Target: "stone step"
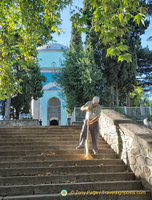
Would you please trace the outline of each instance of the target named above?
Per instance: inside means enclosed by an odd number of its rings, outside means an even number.
[[[58,127],[54,128],[40,128],[42,127],[33,129],[29,128],[24,129],[22,128],[17,128],[19,127],[15,128],[13,127],[11,128],[0,128],[0,134],[3,133],[9,134],[16,133],[28,133],[26,134],[33,133],[42,133],[42,131],[45,135],[45,133],[60,132],[64,133],[65,132],[72,132],[81,131],[81,128],[76,128],[78,129],[72,128],[56,128]]]
[[[60,161],[46,161],[24,162],[6,162],[0,163],[0,168],[18,168],[35,167],[50,167],[67,166],[85,166],[92,165],[96,166],[107,165],[119,165],[123,164],[123,161],[120,159],[111,159],[101,160],[97,159],[99,160],[80,160],[74,161],[76,160]]]
[[[43,135],[41,134],[46,135],[55,135],[60,134],[58,135],[71,134],[80,134],[81,130],[81,129],[79,130],[63,130],[65,131],[59,130],[43,131],[44,130],[40,131],[34,131],[36,132],[32,131],[14,131],[10,132],[0,131],[0,135],[4,136],[7,135],[5,136],[9,135],[7,136],[18,135]]]
[[[73,145],[46,145],[48,146],[44,145],[27,145],[21,144],[23,145],[17,144],[19,145],[9,146],[2,146],[1,144],[0,149],[0,151],[12,151],[27,150],[40,150],[41,148],[42,152],[44,150],[51,151],[55,149],[61,150],[62,149],[75,149],[75,146]],[[102,144],[102,147],[100,144],[99,147],[101,146],[102,149],[109,149],[110,147],[110,146],[106,144]]]
[[[76,195],[71,193],[77,190],[72,190],[74,191],[70,191],[68,195],[63,197],[59,194],[42,194],[26,195],[12,196],[8,196],[1,198],[0,196],[0,200],[64,200],[87,200],[151,200],[151,196],[150,191],[136,190],[137,191],[132,190],[110,191],[103,191],[105,190],[95,191],[97,190],[92,191],[88,190],[89,191],[83,191],[81,190],[77,191]],[[111,192],[112,194],[109,193]]]
[[[19,144],[26,145],[39,145],[37,144],[44,145],[42,144],[47,145],[47,144],[50,145],[68,145],[73,144],[74,147],[78,146],[79,142],[79,140],[61,140],[63,139],[58,140],[54,140],[50,139],[51,140],[44,139],[30,140],[32,139],[27,139],[25,140],[8,140],[2,141],[1,139],[0,144],[0,146],[4,146],[4,145],[8,146],[8,145],[10,146]],[[106,143],[101,140],[99,140],[98,143],[99,145],[106,144]],[[89,146],[93,143],[89,140],[89,144],[90,144]]]
[[[74,134],[72,135],[79,134],[80,134],[81,130],[63,130],[65,131],[59,130],[45,131],[41,130],[43,131],[37,131],[33,132],[35,131],[29,132],[25,131],[11,132],[0,132],[0,135],[5,136],[7,136],[20,135],[18,136],[23,135],[34,135],[32,136],[37,135],[59,135],[57,134],[62,135],[66,134],[64,135],[71,134],[71,135]]]
[[[36,142],[40,141],[44,142],[51,141],[49,142],[54,141],[52,142],[56,141],[58,142],[59,141],[64,141],[75,142],[79,142],[79,138],[81,137],[77,136],[66,136],[68,137],[64,136],[60,137],[56,136],[52,137],[54,136],[44,137],[46,136],[42,137],[44,136],[36,137],[25,137],[19,136],[21,137],[12,137],[4,138],[0,138],[0,142],[1,144],[3,143],[7,143],[16,142],[18,141],[23,143],[25,140],[25,142],[29,141],[29,142],[31,141]],[[98,143],[107,144],[103,139],[99,137],[98,139]],[[91,142],[92,140],[90,137],[89,141]]]
[[[55,140],[53,141],[58,140],[69,140],[67,141],[79,140],[80,137],[78,136],[80,135],[70,136],[69,135],[65,136],[61,135],[63,136],[50,136],[52,135],[48,136],[42,135],[40,136],[36,137],[38,136],[30,137],[31,136],[24,137],[20,136],[15,138],[16,137],[1,138],[0,139],[1,142],[5,141],[3,142],[18,140],[24,140],[22,141],[26,140],[24,141],[29,140],[37,140],[35,141],[40,140]],[[98,137],[98,141],[99,139],[100,141],[105,143],[105,139],[104,141],[101,137]],[[90,140],[91,142],[91,139],[89,135]]]
[[[60,134],[62,135],[56,134],[46,134],[42,135],[44,134],[39,135],[41,134],[37,135],[33,134],[34,135],[25,135],[19,134],[21,135],[0,135],[0,139],[10,139],[8,138],[13,139],[21,139],[21,138],[25,139],[30,138],[28,139],[33,138],[33,139],[40,138],[44,138],[42,137],[49,138],[55,138],[53,139],[60,138],[69,138],[69,137],[77,139],[77,137],[78,139],[80,134],[71,134],[67,133],[69,134]]]
[[[61,132],[61,131],[45,132],[28,132],[30,133],[24,132],[9,132],[11,133],[4,132],[0,132],[0,137],[5,137],[20,136],[42,136],[42,135],[46,136],[44,135],[48,136],[53,135],[53,136],[57,135],[61,136],[66,135],[80,135],[81,130],[79,131],[67,131]]]
[[[0,137],[3,136],[1,137],[5,137],[20,136],[44,136],[42,135],[46,136],[50,136],[50,135],[54,136],[56,135],[60,136],[67,135],[80,135],[80,131],[69,131],[63,132],[59,131],[57,132],[45,132],[47,133],[41,132],[34,132],[36,133],[32,132],[28,132],[30,133],[24,132],[17,132],[19,133],[14,132],[10,133],[0,132]]]
[[[2,143],[9,142],[22,141],[20,142],[26,141],[24,142],[29,141],[58,141],[56,142],[61,141],[66,141],[68,140],[69,142],[76,141],[78,142],[79,141],[79,137],[75,136],[77,137],[73,137],[67,136],[69,137],[62,137],[64,136],[60,137],[55,137],[49,136],[51,137],[40,136],[42,137],[15,137],[9,138],[11,137],[7,138],[0,138],[0,142]],[[101,140],[100,142],[102,143],[106,143],[105,142]]]
[[[92,151],[90,153],[93,158],[96,159],[106,159],[106,154],[102,154],[100,153],[96,155],[93,154]],[[108,157],[113,158],[118,158],[118,155],[114,153],[115,154],[108,153],[107,155],[107,159]]]
[[[118,156],[100,136],[98,140],[99,151],[98,155],[93,155],[92,150],[92,144],[89,133],[89,150],[90,154],[88,159],[85,154],[85,149],[76,150],[75,147],[78,145],[81,128],[69,127],[46,127],[12,128],[0,129],[0,200],[27,200],[31,199],[40,200],[44,199],[55,200],[63,199],[63,198],[60,194],[62,189],[66,189],[68,192],[68,196],[64,197],[64,200],[75,200],[73,199],[82,200],[95,200],[99,199],[106,200],[150,200],[149,196],[150,192],[148,191],[144,194],[125,195],[103,194],[104,193],[92,195],[90,194],[84,196],[79,191],[85,192],[90,191],[129,191],[138,191],[143,192],[144,190],[142,186],[141,181],[136,179],[133,173],[128,170],[126,165],[118,158]]]
[[[0,130],[8,132],[13,131],[28,131],[26,132],[31,131],[42,131],[40,130],[45,131],[51,130],[49,131],[54,130],[64,130],[62,131],[67,130],[74,130],[81,129],[82,126],[77,127],[67,126],[34,126],[36,127],[32,126],[31,127],[27,126],[24,126],[20,127],[22,126],[18,127],[20,126],[16,127],[18,126],[14,127],[16,126],[12,127],[14,126],[10,127],[3,127],[5,126],[2,127],[1,125]]]
[[[16,146],[20,145],[19,146],[29,145],[33,146],[38,145],[42,146],[40,145],[45,145],[49,146],[47,145],[57,146],[61,145],[61,146],[65,145],[69,145],[73,144],[74,147],[78,146],[79,142],[79,140],[75,141],[77,140],[73,140],[72,143],[70,140],[70,143],[67,139],[67,141],[55,141],[49,140],[51,141],[46,140],[40,141],[42,140],[34,141],[36,140],[31,141],[33,140],[24,140],[20,141],[22,140],[18,141],[14,140],[15,141],[10,141],[6,140],[8,141],[0,141],[0,146],[4,146],[5,144],[6,148],[8,146]],[[108,145],[106,143],[99,140],[98,143],[100,145],[106,145],[104,144]],[[90,142],[89,140],[90,143],[89,147],[91,144],[91,140]]]
[[[42,156],[19,156],[21,157],[17,156],[0,156],[0,163],[2,162],[21,161],[42,161],[59,160],[64,160],[62,161],[69,160],[86,160],[86,156],[87,155],[78,153],[76,154],[68,154],[60,155],[52,154],[44,156],[40,155]],[[93,155],[93,157],[96,159],[114,159],[118,158],[118,155],[117,155],[113,153],[103,153],[105,154],[95,155],[97,156]]]
[[[1,130],[5,130],[7,131],[11,130],[9,131],[14,130],[48,130],[55,129],[62,130],[66,129],[66,130],[70,129],[74,129],[81,128],[81,126],[77,127],[69,126],[32,126],[30,127],[26,126],[22,126],[18,127],[20,126],[16,127],[14,126],[10,126],[8,127],[0,127]]]
[[[46,135],[32,136],[27,136],[29,135],[25,136],[21,136],[21,135],[16,137],[14,136],[8,136],[8,137],[6,136],[3,138],[0,137],[0,140],[6,141],[7,140],[14,140],[19,139],[19,140],[21,139],[23,140],[26,139],[24,140],[29,139],[35,139],[33,140],[38,139],[43,139],[43,138],[47,140],[48,139],[57,140],[55,139],[60,139],[67,140],[67,139],[69,140],[78,139],[80,138],[79,134],[72,135],[66,134],[68,135],[54,135],[54,136],[50,134],[51,135],[45,136]],[[100,137],[97,138],[101,140],[104,141],[101,137]]]
[[[141,182],[137,180],[129,180],[127,181],[108,181],[92,182],[72,183],[65,183],[55,184],[35,185],[27,185],[21,186],[23,185],[11,186],[0,186],[0,192],[1,196],[25,195],[42,194],[49,194],[51,191],[51,194],[60,194],[61,190],[65,189],[65,187],[67,191],[73,191],[71,190],[77,191],[75,190],[84,191],[99,191],[104,190],[108,191],[123,190],[141,190],[142,188]]]
[[[93,172],[95,173],[83,173],[79,174],[63,175],[56,175],[38,176],[22,176],[4,177],[0,177],[0,186],[19,185],[30,185],[45,184],[63,183],[68,183],[85,182],[89,182],[105,181],[119,181],[124,180],[122,181],[128,180],[132,180],[136,178],[132,172],[125,173],[127,172],[116,172],[110,173],[112,172],[104,173],[97,173]]]
[[[31,137],[24,138],[20,137],[22,138],[12,138],[4,139],[0,139],[1,143],[4,142],[9,142],[13,141],[11,142],[18,141],[26,141],[24,142],[29,141],[49,141],[47,140],[54,141],[67,141],[68,139],[68,142],[71,142],[75,140],[77,141],[78,140],[79,142],[79,137],[74,138],[70,137],[71,138],[67,137],[55,137],[57,138],[51,137],[46,137],[40,136],[42,137],[38,137],[30,138]]]
[[[102,173],[107,172],[123,172],[124,170],[128,171],[127,170],[126,166],[122,165],[107,165],[95,166],[90,165],[86,166],[68,166],[62,167],[64,166],[54,167],[44,167],[22,168],[14,168],[12,169],[8,168],[2,169],[4,168],[0,168],[0,175],[1,177],[10,176],[27,176],[34,175],[36,176],[58,174],[65,174],[82,173],[89,173],[93,172],[97,173],[98,172]]]
[[[25,155],[29,156],[36,155],[40,156],[40,155],[44,156],[57,154],[55,155],[63,154],[77,154],[78,152],[81,153],[85,153],[85,149],[81,149],[77,150],[75,148],[71,149],[66,149],[68,150],[63,149],[59,150],[59,149],[52,148],[52,152],[49,148],[46,150],[40,150],[42,151],[36,150],[23,150],[17,151],[19,150],[10,151],[6,150],[8,151],[0,151],[0,157],[3,156],[27,156]],[[114,153],[112,149],[108,148],[103,149],[102,147],[102,149],[97,152],[100,153]]]

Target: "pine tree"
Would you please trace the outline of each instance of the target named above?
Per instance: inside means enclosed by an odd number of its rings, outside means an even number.
[[[71,37],[70,44],[70,48],[76,48],[76,50],[80,50],[81,52],[82,48],[82,42],[81,35],[77,28],[76,29],[73,22],[72,24]]]
[[[99,38],[99,33],[94,30],[94,26],[93,21],[92,14],[94,11],[93,7],[91,5],[90,7],[90,2],[85,0],[84,3],[83,15],[85,16],[86,20],[87,29],[86,36],[86,40],[85,44],[89,43],[89,46],[90,44],[93,50],[94,58],[95,62],[98,66],[99,69],[101,69],[102,65],[102,54],[101,50],[103,46],[102,42]]]
[[[73,111],[74,107],[79,107],[81,106],[88,101],[93,98],[93,96],[97,95],[101,96],[102,88],[101,89],[102,75],[101,70],[98,69],[98,65],[95,62],[94,55],[94,51],[91,45],[88,40],[85,50],[82,47],[82,43],[80,34],[77,29],[72,26],[72,34],[71,38],[70,47],[68,51],[65,55],[65,61],[64,63],[65,67],[62,71],[58,77],[58,82],[61,86],[63,88],[67,104],[67,109],[70,113]]]
[[[143,87],[145,91],[149,91],[150,90],[150,86],[152,86],[152,52],[147,48],[143,48],[145,49],[140,48],[137,53],[137,61],[138,65],[137,70],[138,75],[137,78],[139,82],[139,84]]]
[[[84,6],[84,10],[83,14],[87,20],[86,21],[88,29],[87,36],[87,40],[90,40],[95,53],[94,52],[95,57],[95,61],[98,65],[100,70],[102,70],[103,74],[106,79],[106,82],[104,90],[105,100],[107,100],[103,103],[107,104],[108,101],[110,105],[115,105],[124,104],[126,100],[126,96],[131,92],[136,84],[136,77],[137,71],[136,73],[137,61],[137,51],[140,45],[140,35],[143,34],[149,23],[148,21],[145,21],[145,27],[142,25],[139,26],[134,22],[132,20],[128,21],[129,32],[123,36],[123,44],[129,47],[127,50],[131,56],[132,58],[132,62],[117,62],[118,58],[116,57],[107,57],[107,51],[110,46],[106,45],[104,41],[100,40],[99,36],[100,34],[94,30],[93,15],[94,9],[90,5],[90,1],[83,1],[85,2]],[[117,55],[119,50],[121,49],[114,49],[113,54]],[[118,37],[114,39],[117,39],[118,43],[120,42],[120,38]],[[108,97],[110,96],[111,98]]]
[[[61,86],[63,88],[65,97],[67,104],[67,112],[71,113],[76,106],[80,106],[83,101],[84,103],[83,96],[83,88],[81,84],[81,78],[80,80],[81,74],[81,60],[83,56],[83,49],[82,45],[81,36],[77,29],[72,24],[72,28],[71,37],[70,46],[69,50],[65,53],[65,57],[64,66],[65,66],[60,74],[57,75],[57,81]]]
[[[84,51],[84,57],[83,57],[81,62],[82,64],[81,83],[83,87],[84,91],[84,97],[85,101],[89,101],[87,100],[92,99],[93,96],[100,96],[101,98],[101,102],[103,99],[103,95],[102,97],[103,91],[104,79],[101,71],[95,61],[94,53],[94,49],[92,48],[92,44],[88,42],[90,41],[88,39],[85,50]]]

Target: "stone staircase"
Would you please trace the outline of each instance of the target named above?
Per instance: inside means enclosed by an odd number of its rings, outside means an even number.
[[[25,127],[12,127],[8,128],[2,127],[0,129],[0,200],[85,200],[151,200],[150,191],[144,189],[141,183],[127,167],[123,163],[103,139],[99,137],[99,155],[93,155],[91,149],[92,145],[90,139],[90,154],[89,159],[85,158],[85,149],[75,150],[75,148],[78,144],[79,139],[80,127],[61,127],[55,126],[53,127],[35,127],[31,128]],[[66,195],[67,191],[67,196],[61,196],[61,191]]]

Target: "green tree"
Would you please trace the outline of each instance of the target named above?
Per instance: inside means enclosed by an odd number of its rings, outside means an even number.
[[[76,29],[78,28],[75,28],[73,22],[72,24],[71,37],[70,44],[70,48],[72,48],[76,46],[78,52],[80,50],[81,52],[82,48],[82,41],[80,32]]]
[[[59,77],[58,81],[62,88],[63,88],[67,104],[67,110],[71,113],[76,106],[80,106],[90,99],[92,99],[92,97],[96,95],[100,95],[102,91],[101,83],[102,78],[102,74],[95,62],[93,49],[90,44],[88,40],[85,49],[82,48],[82,43],[80,34],[77,29],[72,26],[72,34],[70,43],[70,47],[68,51],[65,56],[65,63],[64,61],[65,68],[63,68],[62,72]]]
[[[94,55],[95,55],[93,47],[92,49],[92,44],[91,44],[88,39],[84,52],[84,55],[81,61],[82,68],[81,77],[81,84],[83,87],[84,92],[83,94],[85,102],[92,98],[94,96],[100,96],[102,101],[103,99],[103,88],[105,80],[104,79],[101,70],[97,64],[96,64]]]
[[[60,33],[60,30],[56,27],[61,23],[60,12],[65,6],[71,2],[71,0],[53,0],[45,1],[39,0],[35,1],[27,0],[2,0],[0,3],[0,65],[0,99],[5,99],[8,95],[12,96],[18,92],[20,88],[20,80],[16,79],[14,75],[14,71],[12,68],[17,61],[19,62],[21,67],[24,69],[32,63],[36,62],[36,47],[45,43],[52,38],[50,33],[56,32]],[[15,38],[17,32],[17,41]],[[18,55],[18,51],[20,52]]]
[[[125,47],[129,46],[128,50],[132,57],[132,62],[128,63],[125,60],[123,63],[119,62],[118,64],[117,59],[117,57],[113,59],[113,56],[109,57],[107,57],[107,52],[110,46],[104,42],[103,38],[100,39],[100,31],[96,32],[95,32],[94,28],[94,24],[93,15],[95,8],[91,7],[91,1],[85,0],[84,3],[84,8],[83,15],[87,21],[86,20],[87,28],[87,41],[89,40],[94,50],[94,55],[96,64],[98,65],[99,69],[101,69],[106,79],[106,82],[104,90],[105,91],[104,95],[106,95],[104,99],[108,99],[110,100],[105,100],[106,105],[107,103],[109,101],[110,106],[115,104],[119,105],[119,103],[125,103],[123,102],[128,92],[129,93],[133,88],[133,86],[136,82],[136,75],[137,57],[136,52],[140,43],[140,41],[139,37],[144,31],[144,29],[148,27],[148,22],[145,22],[145,28],[144,26],[140,24],[140,26],[137,26],[137,24],[131,20],[128,23],[129,31],[128,33],[123,35],[123,39]],[[120,41],[120,37],[117,37],[117,42],[119,43]],[[115,49],[115,50],[116,55],[119,50],[119,49]],[[121,59],[121,56],[119,56],[119,59]],[[109,95],[111,98],[108,98]]]
[[[102,1],[96,0],[85,0],[85,3],[91,5],[89,6],[93,8],[93,15],[92,19],[95,31],[100,33],[100,37],[102,40],[104,44],[109,46],[107,50],[107,56],[115,56],[119,59],[117,60],[120,61],[126,60],[127,62],[131,62],[132,60],[131,54],[130,54],[128,45],[126,45],[124,38],[124,37],[130,30],[130,26],[127,24],[130,24],[130,21],[136,21],[137,24],[140,25],[140,23],[144,24],[144,19],[146,15],[152,9],[149,9],[151,5],[151,2],[146,3],[148,2],[141,0],[136,0],[132,1],[128,0],[110,0],[112,1],[106,0]],[[76,23],[76,25],[79,24],[80,30],[87,22],[87,18],[84,14],[83,16],[83,10],[81,15],[77,12],[73,17],[73,19]]]
[[[84,102],[83,97],[83,87],[81,84],[81,60],[83,56],[83,49],[82,45],[81,36],[77,29],[72,25],[71,37],[70,46],[69,50],[65,53],[65,59],[64,63],[65,69],[64,67],[61,73],[57,75],[57,81],[61,86],[63,88],[67,104],[67,112],[71,113],[73,110],[75,106],[80,106],[81,102]]]
[[[19,115],[21,112],[24,113],[29,113],[30,108],[30,104],[32,99],[36,100],[41,97],[42,97],[43,93],[42,88],[42,81],[45,82],[46,80],[45,76],[41,75],[40,70],[40,69],[37,64],[37,66],[30,67],[29,66],[28,71],[22,70],[22,69],[17,71],[16,78],[19,77],[22,79],[21,85],[22,89],[21,88],[21,93],[11,99],[11,107],[16,110],[16,119],[19,119]]]
[[[149,91],[150,89],[151,84],[152,86],[152,52],[147,48],[143,48],[145,49],[140,48],[137,53],[137,65],[138,63],[137,70],[138,75],[137,78],[138,80],[140,85],[145,88],[144,89],[145,91]]]
[[[130,94],[131,102],[131,106],[140,106],[141,99],[144,99],[144,91],[142,87],[136,86],[135,85],[134,89]]]
[[[129,94],[132,90],[133,92],[134,87],[137,83],[137,79],[136,77],[137,73],[136,68],[137,70],[137,53],[140,46],[140,36],[148,26],[148,22],[145,22],[145,27],[141,26],[143,25],[138,26],[130,21],[130,27],[132,27],[132,28],[124,37],[125,45],[126,43],[129,47],[129,52],[132,56],[132,62],[129,62],[129,63],[125,61],[120,63],[121,62],[118,63],[116,59],[107,57],[105,56],[106,54],[105,49],[103,52],[103,58],[104,68],[103,72],[106,77],[107,83],[107,85],[111,87],[112,95],[113,93],[116,99],[116,100],[114,104],[118,105],[121,104],[125,104],[126,99],[127,95],[129,98]]]
[[[85,0],[84,1],[83,16],[85,16],[86,20],[86,39],[85,43],[87,46],[87,42],[91,46],[94,52],[94,58],[95,62],[98,66],[99,69],[101,69],[102,65],[102,54],[101,50],[103,45],[102,40],[100,40],[99,36],[100,36],[99,32],[95,32],[93,22],[93,16],[94,8],[90,6],[90,2]]]

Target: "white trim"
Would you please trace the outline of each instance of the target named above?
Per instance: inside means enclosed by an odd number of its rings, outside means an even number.
[[[58,67],[54,68],[49,68],[51,67],[46,68],[48,67],[44,68],[45,67],[41,68],[40,69],[41,73],[48,73],[55,72],[59,72],[63,69],[59,67],[58,69]]]
[[[56,120],[59,122],[59,118],[57,117],[51,117],[49,120],[49,121]]]
[[[42,121],[42,110],[41,112],[42,106],[42,98],[40,98],[40,109],[39,107],[40,111],[40,118]]]
[[[41,49],[37,49],[39,53],[40,52],[61,52],[68,51],[68,49],[59,50],[55,50],[47,49],[49,50],[46,49],[42,50],[44,49],[39,50]]]
[[[48,90],[54,87],[56,87],[61,90],[61,87],[58,86],[56,82],[51,82],[49,83],[45,85],[44,84],[43,90]]]

